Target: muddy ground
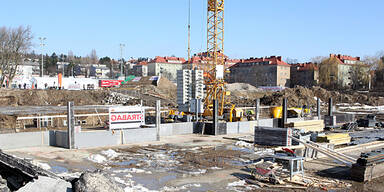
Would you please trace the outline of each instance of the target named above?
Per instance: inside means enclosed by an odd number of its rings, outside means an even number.
[[[252,179],[250,172],[246,167],[259,158],[273,154],[272,148],[252,147],[246,144],[216,136],[183,135],[164,138],[159,142],[146,143],[139,145],[129,145],[111,148],[106,148],[70,150],[49,147],[8,150],[7,152],[20,157],[32,158],[42,166],[60,175],[70,177],[77,176],[83,171],[101,169],[128,191],[132,190],[141,191],[306,191],[303,189],[294,189],[303,186],[287,183],[282,186],[293,186],[282,188],[267,183],[268,187],[259,188],[259,186],[246,183],[244,179]],[[331,160],[320,160],[305,162],[305,178],[324,185],[308,187],[308,191],[322,191],[326,190],[339,191],[381,191],[380,179],[366,184],[353,182],[347,175],[349,169]],[[237,137],[246,135],[237,135]]]

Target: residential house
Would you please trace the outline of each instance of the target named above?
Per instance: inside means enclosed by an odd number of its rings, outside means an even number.
[[[283,61],[281,56],[270,56],[272,57],[253,58],[242,60],[229,68],[230,72],[228,76],[228,82],[231,83],[239,82],[243,83],[247,83],[257,87],[262,86],[271,86],[290,87],[290,65]]]
[[[346,55],[337,54],[330,54],[330,57],[321,63],[319,69],[319,76],[320,82],[324,87],[331,88],[339,88],[337,89],[344,88],[361,89],[368,88],[369,80],[370,77],[369,72],[369,67],[360,60],[360,57],[354,57]]]
[[[309,63],[303,63],[291,64],[290,73],[290,79],[291,87],[300,86],[306,87],[310,87],[318,85],[319,77],[319,70],[317,65],[311,62],[307,62]]]
[[[132,66],[132,69],[131,69],[129,74],[131,75],[144,77],[148,76],[148,62],[144,61],[142,61],[137,64]]]
[[[148,71],[148,76],[162,76],[170,80],[171,81],[176,82],[177,75],[177,71],[183,69],[183,65],[187,62],[184,58],[176,57],[164,57],[156,56],[155,58],[149,61],[147,65]]]

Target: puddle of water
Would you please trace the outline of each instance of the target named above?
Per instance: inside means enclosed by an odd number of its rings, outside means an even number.
[[[123,166],[129,166],[135,164],[137,164],[137,161],[135,160],[131,160],[127,161],[115,162],[111,163],[114,165]]]
[[[54,172],[52,173],[60,174],[61,173],[68,172],[68,169],[64,167],[56,165],[55,166],[51,166],[51,170],[50,171]]]
[[[131,179],[137,183],[141,184],[145,187],[151,190],[158,190],[162,188],[162,187],[166,185],[166,183],[177,178],[177,173],[173,172],[169,172],[165,173],[157,173],[146,175],[137,175],[131,174],[135,176]]]

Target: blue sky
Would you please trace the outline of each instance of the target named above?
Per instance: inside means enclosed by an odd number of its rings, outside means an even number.
[[[33,0],[3,0],[1,3],[0,26],[15,27],[22,25],[30,25],[34,36],[35,50],[39,54],[38,37],[46,37],[46,50],[49,54],[53,52],[60,53],[67,53],[71,50],[77,55],[85,56],[95,48],[99,57],[108,56],[115,58],[119,57],[119,43],[125,43],[124,57],[148,57],[174,55],[183,57],[187,57],[187,36],[188,0],[149,0],[145,1],[131,0]],[[338,53],[356,56],[372,55],[383,49],[384,15],[384,1],[380,0],[279,0],[225,0],[225,53],[232,58],[241,58],[277,55],[306,61],[315,56],[326,56],[330,53]],[[191,46],[194,53],[206,50],[206,0],[191,0],[192,6],[192,18]]]

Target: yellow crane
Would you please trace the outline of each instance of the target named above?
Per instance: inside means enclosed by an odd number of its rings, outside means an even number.
[[[226,100],[225,96],[228,94],[225,89],[224,72],[225,68],[224,53],[224,0],[208,0],[207,11],[207,59],[208,57],[207,65],[207,69],[204,73],[204,80],[206,88],[206,96],[204,101],[205,107],[204,116],[212,116],[213,101],[216,100],[218,101],[218,114],[219,116],[223,115]]]

